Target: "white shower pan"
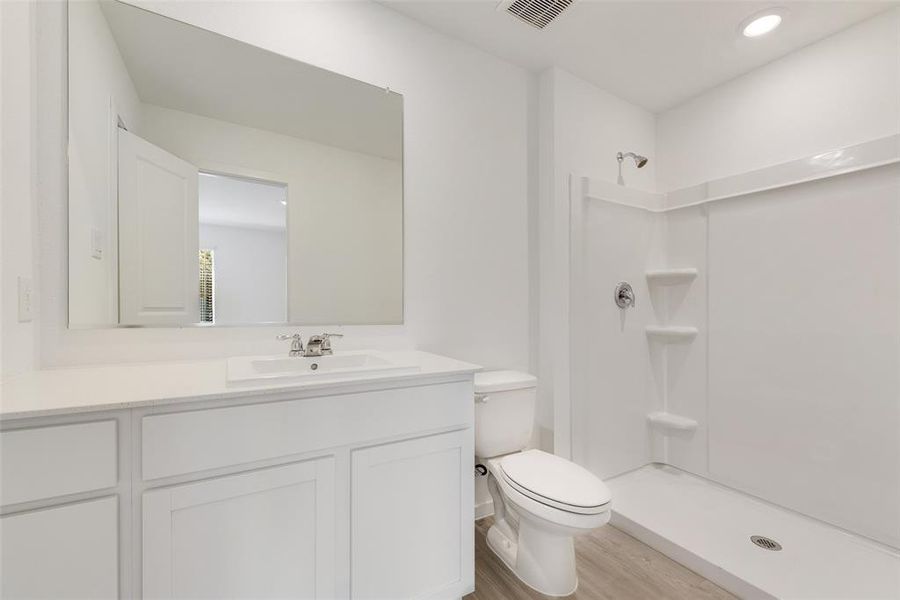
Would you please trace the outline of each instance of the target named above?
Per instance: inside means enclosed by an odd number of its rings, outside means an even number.
[[[612,524],[743,598],[750,599],[867,600],[900,598],[900,554],[888,547],[668,466],[650,465],[606,481],[614,498]],[[750,538],[757,535],[773,539],[781,545],[781,550],[768,550],[754,544]]]

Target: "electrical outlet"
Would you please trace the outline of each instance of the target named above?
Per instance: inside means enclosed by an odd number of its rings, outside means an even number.
[[[33,287],[31,279],[19,276],[18,279],[18,322],[31,322],[33,319],[34,306]]]

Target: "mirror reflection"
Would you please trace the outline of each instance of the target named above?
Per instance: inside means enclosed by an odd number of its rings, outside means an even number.
[[[399,94],[333,73],[116,1],[107,0],[69,4],[69,323],[73,327],[295,324],[385,324],[402,322],[402,98]]]
[[[227,175],[200,173],[199,183],[200,321],[206,323],[251,323],[282,322],[287,321],[287,186],[283,183],[244,179]]]

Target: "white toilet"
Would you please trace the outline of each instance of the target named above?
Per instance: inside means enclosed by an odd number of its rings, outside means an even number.
[[[565,596],[574,592],[578,585],[573,538],[608,523],[610,517],[611,495],[606,485],[589,471],[563,458],[537,450],[523,450],[530,443],[533,427],[537,379],[532,375],[511,371],[496,371],[475,374],[475,451],[478,458],[486,462],[488,473],[488,485],[493,502],[495,520],[487,535],[488,545],[521,580],[536,591],[553,596]]]

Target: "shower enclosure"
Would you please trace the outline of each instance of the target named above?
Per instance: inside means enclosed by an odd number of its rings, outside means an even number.
[[[900,306],[900,137],[896,135],[668,193],[645,193],[574,174],[570,180],[568,405],[556,413],[569,437],[561,442],[573,459],[609,482],[613,492],[614,523],[740,595],[751,597],[900,598]],[[612,293],[622,280],[634,287],[634,307],[619,308]]]

